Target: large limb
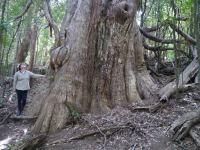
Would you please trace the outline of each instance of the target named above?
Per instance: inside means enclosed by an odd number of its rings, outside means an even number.
[[[196,45],[197,41],[192,37],[189,35],[185,33],[176,26],[174,24],[170,23],[169,22],[170,27],[183,37],[184,37],[186,41],[190,42],[192,44]]]
[[[148,44],[144,43],[143,44],[144,48],[151,51],[164,51],[173,50],[175,49],[171,47],[167,47],[157,46],[158,47],[149,46]]]
[[[32,3],[32,0],[28,0],[27,4],[26,4],[25,8],[20,15],[19,15],[14,18],[14,20],[18,20],[19,19],[26,14],[26,13],[29,9]]]
[[[54,30],[55,40],[55,45],[58,46],[60,41],[59,29],[56,24],[52,16],[49,4],[50,3],[46,0],[44,0],[43,4],[43,8],[44,10],[45,16],[49,24],[50,28],[52,28]]]
[[[156,42],[162,43],[165,44],[169,44],[174,43],[174,40],[162,39],[152,35],[151,34],[146,32],[143,28],[140,28],[140,32],[147,38]],[[177,44],[178,43],[182,42],[180,40],[176,40]]]
[[[147,27],[140,28],[140,30],[143,35],[151,40],[158,42],[162,42],[163,40],[164,39],[160,39],[150,34],[149,33],[149,32],[153,32],[156,31],[166,24],[166,23],[167,22],[164,22],[160,24],[160,25],[149,28]],[[169,22],[168,21],[167,24],[172,28],[170,29],[174,30],[185,39],[185,40],[194,45],[196,45],[197,42],[196,39],[195,39],[186,33],[184,32],[175,25],[173,23]],[[167,42],[168,43],[164,42],[164,43],[169,44],[168,42],[170,41],[166,40]]]

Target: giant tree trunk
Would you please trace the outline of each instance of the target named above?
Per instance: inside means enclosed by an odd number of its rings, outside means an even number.
[[[138,5],[138,0],[120,2],[116,0],[112,1],[109,7],[98,0],[68,0],[69,13],[65,16],[60,33],[64,33],[62,29],[66,29],[66,37],[65,42],[61,42],[55,43],[54,49],[52,49],[51,60],[51,66],[54,71],[54,80],[50,86],[49,94],[48,94],[43,102],[40,114],[33,128],[33,132],[37,133],[42,132],[53,132],[59,129],[63,128],[69,117],[70,111],[101,113],[111,110],[113,107],[141,101],[141,99],[147,99],[154,95],[154,91],[156,87],[148,73],[144,62],[143,53],[143,48],[140,33],[134,16]],[[106,11],[107,15],[106,14],[101,11]],[[132,14],[127,15],[130,11]],[[128,6],[126,8],[125,2]]]

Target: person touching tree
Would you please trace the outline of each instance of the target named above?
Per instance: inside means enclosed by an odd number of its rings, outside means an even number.
[[[26,71],[27,65],[25,63],[21,63],[19,66],[19,71],[16,72],[14,76],[13,87],[13,91],[9,99],[10,100],[15,93],[16,91],[17,95],[18,103],[18,107],[17,116],[19,116],[21,115],[24,108],[26,104],[27,94],[30,89],[30,78],[34,78],[45,77],[45,75],[35,74],[27,70]]]

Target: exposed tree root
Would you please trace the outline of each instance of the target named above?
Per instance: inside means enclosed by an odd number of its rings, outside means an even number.
[[[189,132],[189,134],[197,146],[199,149],[200,147],[200,135],[193,129],[192,128]]]
[[[175,121],[171,126],[169,130],[170,134],[172,134],[172,139],[175,141],[179,141],[184,138],[189,134],[191,128],[195,125],[199,123],[200,123],[200,109],[196,110],[198,111],[192,112],[187,113]]]
[[[98,130],[88,132],[84,134],[80,134],[72,137],[68,139],[60,139],[47,144],[48,145],[52,145],[61,143],[65,143],[75,140],[80,140],[90,136],[97,135],[95,134],[100,134],[104,136],[104,140],[105,140],[105,135],[106,137],[111,135],[116,132],[122,129],[130,128],[133,129],[136,127],[132,126],[121,126],[115,127],[111,126],[113,127],[102,128],[98,127]],[[113,131],[108,133],[109,132],[106,131]],[[106,141],[104,141],[104,144],[105,144]]]

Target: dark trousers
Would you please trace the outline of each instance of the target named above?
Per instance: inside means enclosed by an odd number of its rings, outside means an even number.
[[[28,90],[16,90],[18,101],[18,110],[20,115],[23,110],[26,104],[26,102]]]

